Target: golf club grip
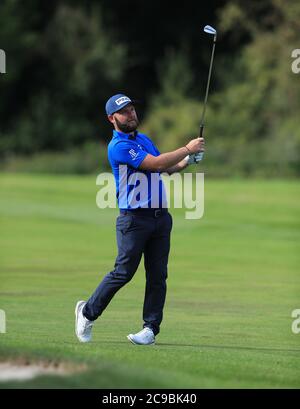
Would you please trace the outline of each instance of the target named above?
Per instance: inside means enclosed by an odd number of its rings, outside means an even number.
[[[200,126],[200,133],[199,137],[202,138],[203,136],[204,125],[202,123]]]
[[[203,136],[204,125],[202,123],[200,126],[200,133],[199,137],[202,138]],[[200,156],[200,160],[203,160],[204,152],[205,151],[201,151],[199,154]]]

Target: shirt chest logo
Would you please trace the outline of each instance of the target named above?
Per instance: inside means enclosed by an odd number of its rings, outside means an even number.
[[[134,149],[130,149],[129,152],[130,155],[132,159],[135,159],[138,155],[138,151],[137,153]]]

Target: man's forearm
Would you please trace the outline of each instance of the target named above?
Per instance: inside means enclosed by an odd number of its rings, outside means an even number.
[[[157,157],[159,160],[163,169],[162,170],[162,171],[167,172],[169,168],[170,169],[174,167],[177,167],[180,163],[184,162],[183,159],[189,152],[187,148],[185,146],[174,151],[162,154]]]
[[[180,171],[185,168],[186,165],[183,160],[188,155],[196,154],[204,149],[204,139],[199,137],[192,140],[185,146],[178,149],[174,151],[165,153],[155,156],[148,154],[146,156],[139,166],[139,169],[144,170],[159,172],[168,172],[172,173]]]
[[[185,160],[183,160],[181,161],[175,165],[171,167],[164,171],[170,175],[174,173],[179,172],[186,168],[188,166],[188,162]]]
[[[161,154],[158,156],[147,155],[145,159],[141,162],[140,169],[143,170],[148,170],[161,172],[165,172],[169,169],[173,167],[178,165],[186,156],[189,152],[189,149],[185,146],[174,151]]]

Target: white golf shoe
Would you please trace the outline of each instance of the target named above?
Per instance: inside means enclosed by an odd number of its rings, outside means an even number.
[[[85,343],[90,341],[92,337],[92,327],[94,322],[89,320],[85,318],[82,312],[83,309],[86,303],[85,301],[78,301],[76,305],[75,312],[75,331],[76,335],[80,342],[81,342]]]
[[[155,336],[153,332],[150,328],[146,327],[144,329],[139,332],[135,334],[130,334],[127,336],[128,340],[134,344],[139,345],[151,345],[155,344]]]

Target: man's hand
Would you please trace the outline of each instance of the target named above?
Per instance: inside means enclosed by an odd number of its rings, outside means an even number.
[[[186,146],[186,147],[190,152],[190,154],[195,154],[197,153],[205,150],[204,146],[205,144],[204,138],[198,138],[191,140]]]
[[[198,163],[202,160],[204,155],[204,151],[202,151],[196,154],[195,155],[194,160],[195,158],[195,162],[196,164]]]
[[[190,165],[195,163],[195,154],[191,154],[193,155],[188,155],[184,158],[184,162],[185,161],[187,165]]]
[[[186,161],[187,165],[196,164],[200,162],[203,158],[204,152],[200,152],[195,154],[189,155],[188,155],[183,159]]]

